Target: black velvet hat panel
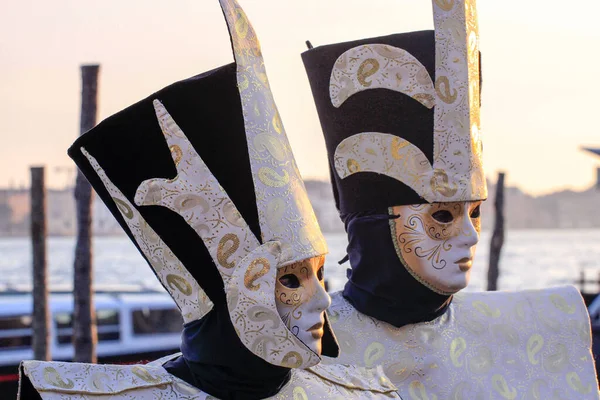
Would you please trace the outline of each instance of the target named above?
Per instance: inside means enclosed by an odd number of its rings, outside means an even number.
[[[325,138],[332,175],[332,182],[337,191],[336,204],[341,213],[349,213],[388,207],[394,205],[423,203],[426,201],[405,184],[387,176],[374,173],[357,173],[342,180],[334,170],[334,154],[339,143],[346,138],[362,132],[378,132],[396,135],[409,141],[421,150],[431,163],[433,159],[433,140],[434,112],[406,94],[386,89],[372,89],[359,92],[350,97],[337,109],[332,103],[329,90],[331,73],[337,59],[346,51],[365,44],[383,44],[406,50],[423,64],[435,82],[435,40],[434,31],[419,31],[316,47],[302,54]]]
[[[102,182],[80,150],[83,146],[98,162],[112,181],[132,204],[138,186],[145,180],[155,178],[174,178],[177,173],[166,141],[158,123],[152,101],[156,99],[160,100],[189,139],[193,146],[226,191],[256,236],[261,237],[240,101],[237,86],[235,64],[230,64],[171,85],[103,121],[96,127],[80,137],[72,146],[68,152],[134,243],[135,239]],[[180,215],[164,207],[156,206],[136,207],[143,217],[153,228],[187,268],[214,303],[225,301],[222,280],[202,240]]]

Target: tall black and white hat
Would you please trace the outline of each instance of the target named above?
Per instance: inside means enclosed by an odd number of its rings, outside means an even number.
[[[433,0],[435,30],[405,33],[316,47],[302,54],[325,138],[336,202],[342,214],[393,206],[426,203],[482,200],[488,196],[482,164],[482,144],[480,126],[480,55],[475,0]]]
[[[80,137],[69,150],[70,155],[143,255],[159,279],[181,310],[185,323],[198,321],[216,310],[227,310],[228,324],[248,350],[271,364],[286,367],[303,368],[318,364],[319,357],[288,330],[277,313],[275,302],[275,282],[278,268],[304,259],[325,255],[327,249],[292,153],[270,89],[258,40],[244,12],[235,0],[219,0],[229,28],[235,62],[169,86],[101,122],[98,126]],[[327,326],[323,343],[323,354],[337,355],[337,344]]]

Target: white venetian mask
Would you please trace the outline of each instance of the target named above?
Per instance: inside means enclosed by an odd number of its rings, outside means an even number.
[[[480,207],[481,201],[473,202],[451,202],[398,206],[393,207],[390,212],[400,217],[391,221],[391,227],[397,254],[405,267],[419,281],[437,293],[446,295],[455,293],[466,287],[470,279],[470,272],[480,232]]]
[[[307,259],[279,268],[277,272],[277,279],[275,292],[276,296],[276,306],[279,314],[289,330],[311,350],[320,356],[322,348],[321,339],[324,333],[325,311],[330,306],[331,300],[324,287],[323,272],[324,256]]]

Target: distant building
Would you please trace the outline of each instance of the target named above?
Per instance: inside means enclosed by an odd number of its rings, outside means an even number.
[[[75,201],[71,187],[63,190],[47,190],[47,227],[49,235],[64,236],[69,236],[74,234],[76,230]]]
[[[600,191],[593,188],[578,192],[568,190],[535,197],[523,192],[515,187],[505,187],[505,209],[507,229],[512,229],[600,228],[600,213],[596,212],[600,202]],[[28,189],[0,189],[0,236],[29,236],[30,193]],[[47,190],[48,235],[70,236],[76,234],[76,219],[75,202],[72,188],[61,190]],[[322,181],[308,180],[304,182],[322,232],[343,232],[344,228],[335,205],[330,183]],[[96,195],[93,205],[93,235],[122,235],[124,232],[102,201]],[[496,186],[489,182],[489,199],[482,204],[482,229],[492,229],[494,217],[493,200]]]
[[[29,193],[29,189],[0,189],[0,236],[20,236],[28,233],[29,229],[29,212],[30,208]]]
[[[29,236],[30,189],[0,189],[0,236]],[[73,236],[76,232],[76,209],[73,188],[59,189],[49,189],[46,194],[47,218],[47,233],[52,236]],[[115,235],[124,234],[115,219],[102,202],[95,195],[93,205],[93,231],[95,235]]]
[[[113,215],[108,209],[104,203],[96,196],[95,197],[93,212],[93,231],[95,235],[120,235],[125,233]]]

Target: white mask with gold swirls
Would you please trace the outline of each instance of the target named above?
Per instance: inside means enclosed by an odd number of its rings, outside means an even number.
[[[473,202],[451,202],[397,206],[390,208],[390,213],[399,217],[391,220],[391,229],[397,254],[405,267],[416,279],[436,293],[447,295],[455,293],[466,287],[470,279],[470,272],[480,232],[480,209],[481,201]]]
[[[320,356],[322,348],[321,340],[324,332],[325,310],[329,307],[331,300],[324,287],[323,272],[324,256],[318,256],[278,268],[275,292],[276,296],[276,306],[279,314],[289,330],[311,350]]]

